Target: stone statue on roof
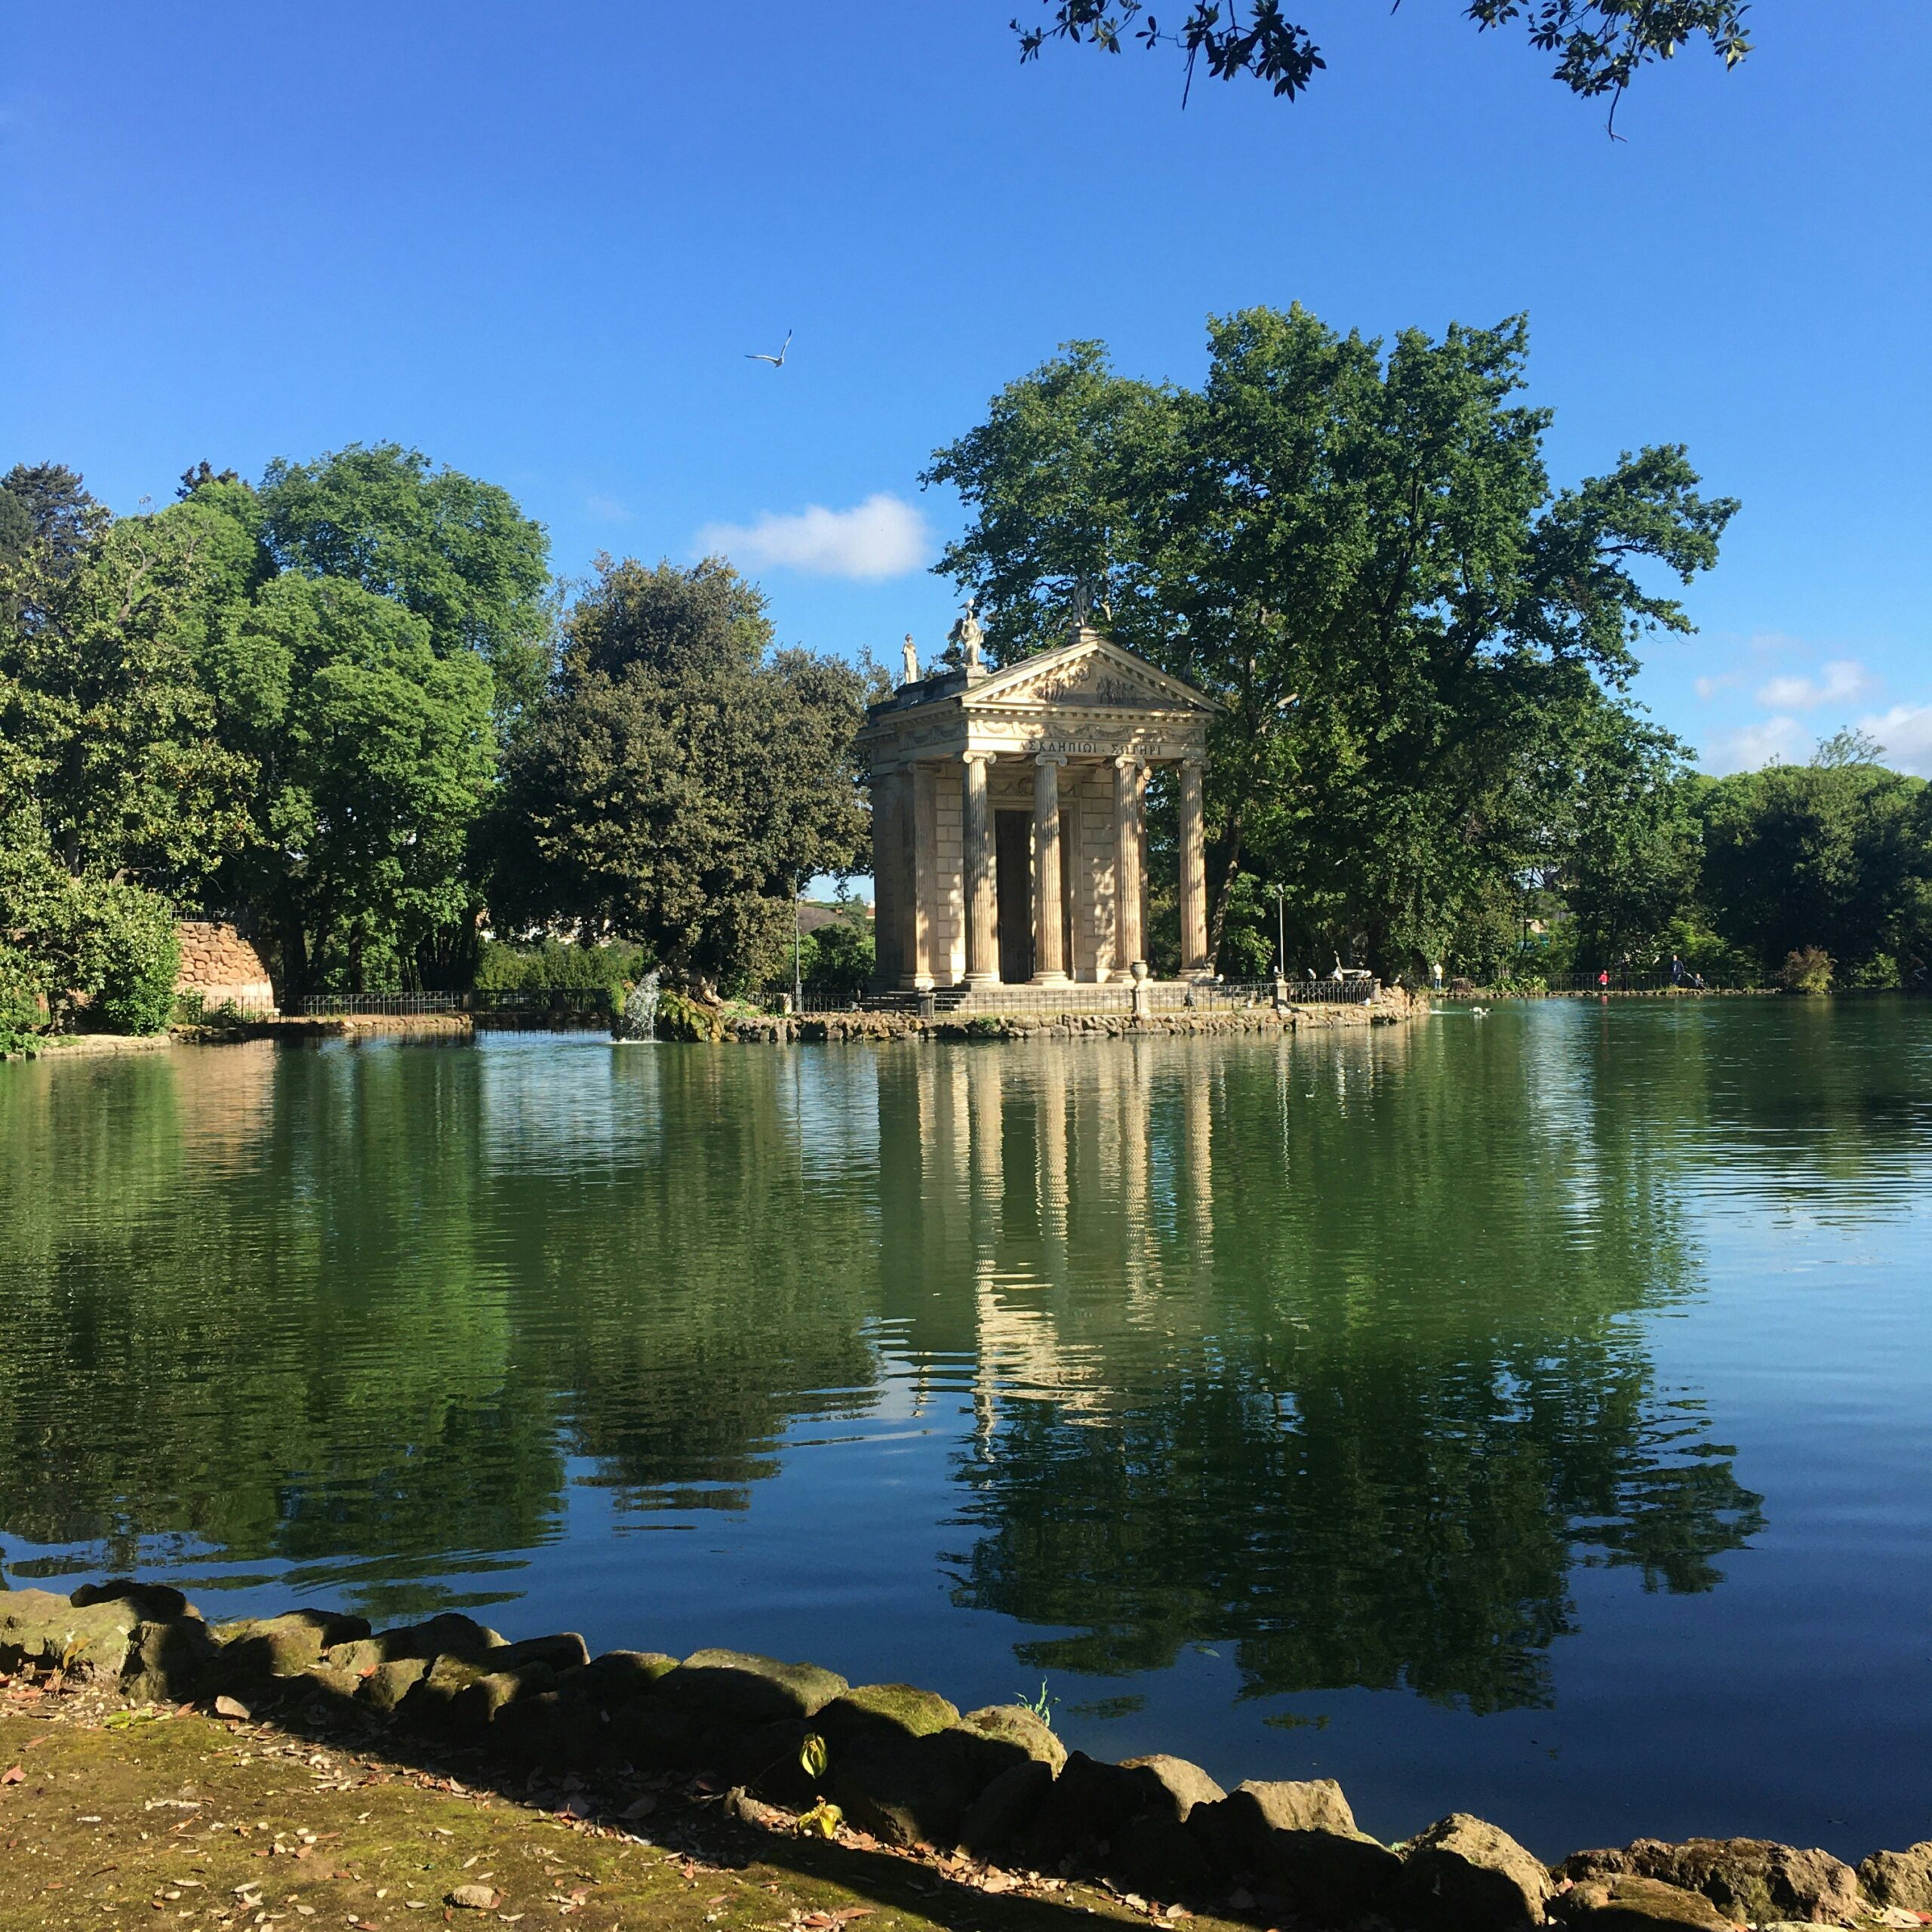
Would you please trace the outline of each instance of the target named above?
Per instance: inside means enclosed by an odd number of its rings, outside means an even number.
[[[983,669],[981,650],[985,633],[976,617],[976,600],[968,598],[962,614],[949,632],[949,657],[962,663],[969,671]]]
[[[909,632],[905,635],[903,643],[903,683],[908,685],[920,681],[920,672],[917,654],[912,635]]]

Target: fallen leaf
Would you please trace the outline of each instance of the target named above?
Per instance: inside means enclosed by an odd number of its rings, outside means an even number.
[[[24,1782],[25,1776],[23,1767],[17,1764],[0,1774],[0,1786],[15,1784]]]

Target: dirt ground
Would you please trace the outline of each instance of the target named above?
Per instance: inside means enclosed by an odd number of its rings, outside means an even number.
[[[314,1925],[361,1932],[436,1924],[667,1928],[681,1932],[1066,1932],[1090,1916],[1167,1925],[1189,1916],[1178,1908],[1066,1881],[894,1851],[846,1827],[832,1843],[801,1835],[792,1819],[728,1794],[640,1778],[598,1785],[499,1777],[475,1754],[394,1758],[368,1735],[297,1734],[246,1717],[222,1720],[188,1708],[122,1710],[107,1700],[0,1679],[0,1932],[126,1932],[126,1927]],[[1221,1921],[1201,1918],[1189,1932],[1221,1932]]]

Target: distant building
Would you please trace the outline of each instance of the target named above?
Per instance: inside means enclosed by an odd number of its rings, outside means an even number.
[[[909,639],[906,681],[893,697],[871,708],[859,742],[872,782],[878,989],[1106,982],[1126,978],[1145,956],[1147,881],[1145,792],[1149,768],[1168,763],[1180,768],[1181,951],[1183,977],[1209,975],[1201,789],[1209,724],[1219,703],[1077,620],[1066,645],[995,672],[980,661],[980,632],[968,607],[949,661],[920,677]]]

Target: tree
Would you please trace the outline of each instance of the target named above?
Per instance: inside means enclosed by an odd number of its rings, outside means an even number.
[[[31,803],[35,817],[69,873],[100,871],[164,889],[192,892],[248,835],[242,799],[247,764],[216,740],[214,709],[195,663],[199,611],[211,581],[202,534],[192,525],[148,517],[106,525],[68,472],[72,486],[48,492],[29,547],[5,573],[0,599],[10,614],[0,637],[0,787]]]
[[[1201,390],[1153,387],[1115,377],[1099,344],[1078,343],[995,398],[986,423],[936,454],[924,481],[955,486],[974,519],[937,567],[979,595],[995,650],[1008,662],[1055,637],[1076,580],[1102,585],[1109,624],[1122,641],[1225,700],[1208,775],[1212,938],[1221,943],[1242,870],[1291,884],[1291,936],[1305,958],[1352,948],[1391,972],[1435,955],[1463,909],[1539,859],[1576,783],[1580,743],[1603,731],[1646,631],[1690,629],[1681,605],[1644,588],[1632,567],[1646,559],[1686,580],[1712,564],[1734,503],[1703,498],[1681,448],[1648,448],[1571,489],[1553,488],[1541,456],[1551,413],[1521,405],[1527,332],[1520,317],[1488,330],[1453,326],[1439,342],[1407,331],[1392,346],[1332,331],[1302,308],[1252,310],[1210,322],[1211,370]]]
[[[1703,841],[1703,894],[1716,931],[1730,943],[1754,955],[1764,977],[1774,975],[1790,954],[1826,949],[1845,984],[1897,984],[1932,961],[1932,801],[1924,783],[1863,761],[1844,761],[1849,747],[1842,736],[1821,747],[1820,761],[1806,766],[1777,765],[1706,783],[1696,801]]]
[[[359,991],[447,977],[452,943],[472,934],[480,896],[469,867],[471,836],[490,789],[495,761],[491,672],[476,654],[437,655],[428,622],[394,600],[342,580],[284,575],[232,617],[209,648],[208,672],[220,705],[223,736],[246,749],[260,777],[251,809],[261,837],[232,869],[238,895],[258,903],[279,942],[285,996],[315,983]]]
[[[1484,31],[1524,20],[1533,46],[1560,57],[1552,75],[1582,98],[1611,97],[1607,129],[1614,137],[1616,106],[1640,70],[1701,38],[1730,69],[1752,51],[1744,32],[1745,0],[1469,0],[1465,16]],[[1048,40],[1063,40],[1117,54],[1124,32],[1149,48],[1172,46],[1184,57],[1183,106],[1199,64],[1214,78],[1229,81],[1242,74],[1266,82],[1277,96],[1294,99],[1327,64],[1308,29],[1284,17],[1278,0],[1228,1],[1192,0],[1179,27],[1163,29],[1144,0],[1039,0],[1049,15],[1044,23],[1012,23],[1023,61],[1037,59]]]
[[[575,923],[585,938],[617,937],[641,943],[675,973],[703,985],[773,970],[791,930],[791,897],[808,877],[860,865],[866,839],[852,741],[863,718],[863,675],[849,665],[800,651],[775,651],[761,595],[721,561],[709,560],[689,570],[605,560],[569,617],[555,682],[510,758],[492,906],[500,919]]]
[[[277,565],[284,571],[346,580],[398,602],[425,620],[438,656],[472,652],[491,668],[503,717],[535,698],[541,688],[550,623],[547,535],[540,525],[524,516],[508,491],[448,469],[434,470],[422,452],[389,444],[350,447],[304,466],[278,459],[267,466],[260,492],[265,537]]]
[[[1576,923],[1576,957],[1580,963],[1603,964],[1655,952],[1660,937],[1695,898],[1702,852],[1688,774],[1680,744],[1666,733],[1632,721],[1603,733],[1583,768],[1561,872],[1564,899]]]

